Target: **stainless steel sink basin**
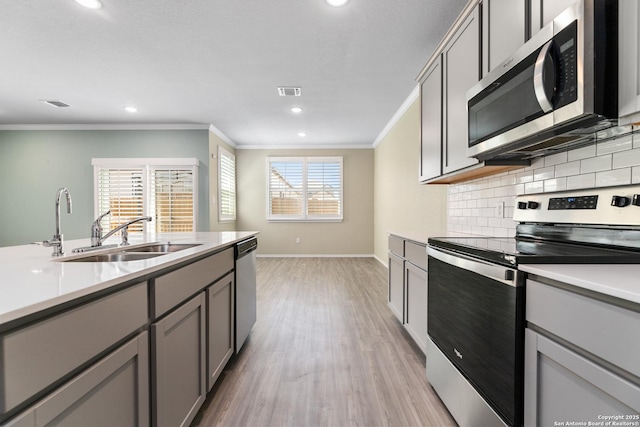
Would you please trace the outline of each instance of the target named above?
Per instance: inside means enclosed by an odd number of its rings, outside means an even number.
[[[126,246],[100,253],[89,252],[85,255],[69,259],[60,259],[60,261],[67,262],[118,262],[142,260],[156,257],[195,247],[203,243],[168,243],[154,243],[132,247]],[[88,248],[91,250],[99,250],[99,248]]]
[[[152,258],[163,255],[163,253],[158,253],[148,252],[144,253],[130,252],[117,252],[113,253],[95,254],[78,258],[66,260],[68,262],[118,262],[142,260]]]
[[[143,252],[148,253],[171,253],[194,247],[202,245],[198,243],[192,244],[168,243],[158,243],[139,247],[123,250],[128,253],[130,252],[141,253]]]

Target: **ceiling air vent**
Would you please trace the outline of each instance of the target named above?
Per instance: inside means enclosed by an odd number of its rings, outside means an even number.
[[[52,106],[61,108],[65,107],[69,107],[71,106],[61,101],[55,100],[40,100],[40,101]]]
[[[301,96],[301,88],[297,87],[278,87],[278,92],[279,96]]]

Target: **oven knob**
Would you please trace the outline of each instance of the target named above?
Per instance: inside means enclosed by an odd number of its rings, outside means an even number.
[[[611,202],[611,206],[620,207],[624,207],[630,204],[630,199],[627,197],[614,195],[612,198]]]
[[[640,194],[635,194],[633,195],[632,204],[636,206],[640,206]]]
[[[527,208],[530,209],[537,209],[539,207],[539,203],[534,201],[528,201],[527,204]]]
[[[527,203],[525,202],[518,202],[518,209],[524,210],[527,209]]]

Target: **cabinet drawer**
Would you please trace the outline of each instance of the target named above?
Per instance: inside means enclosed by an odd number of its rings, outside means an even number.
[[[404,239],[401,238],[393,235],[388,236],[388,247],[389,251],[393,253],[402,257],[404,257]]]
[[[526,290],[526,305],[527,321],[536,325],[633,374],[640,377],[640,366],[637,362],[640,351],[640,342],[637,338],[640,327],[640,313],[617,306],[592,298],[527,279]]]
[[[148,312],[147,295],[147,284],[144,282],[132,287],[5,335],[0,338],[0,413],[5,413],[48,387],[146,324]]]
[[[157,318],[197,293],[230,271],[234,268],[234,248],[229,248],[223,251],[155,279],[152,289],[151,295],[152,309],[152,317]]]
[[[148,334],[144,332],[101,360],[68,383],[9,422],[6,427],[32,427],[48,425],[83,426],[91,425],[128,426],[149,426]]]
[[[405,256],[406,260],[426,271],[427,269],[427,260],[426,245],[424,245],[409,241],[405,241]]]

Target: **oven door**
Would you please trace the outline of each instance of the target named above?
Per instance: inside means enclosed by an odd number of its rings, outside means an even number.
[[[521,425],[523,409],[524,315],[524,298],[523,273],[509,268],[484,262],[445,250],[429,246],[428,251],[428,335],[438,348],[461,373],[492,408],[508,425]]]

